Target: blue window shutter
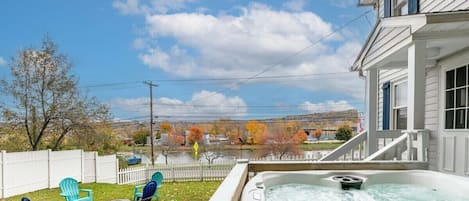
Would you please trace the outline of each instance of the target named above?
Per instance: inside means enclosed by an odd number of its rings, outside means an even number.
[[[408,14],[415,14],[419,13],[419,0],[409,0],[408,3]]]
[[[382,88],[383,90],[383,107],[382,124],[382,129],[385,130],[389,130],[390,128],[390,83],[389,81],[385,83],[384,83]]]
[[[384,0],[384,17],[391,17],[391,9],[392,11],[391,5],[391,1],[393,0]]]

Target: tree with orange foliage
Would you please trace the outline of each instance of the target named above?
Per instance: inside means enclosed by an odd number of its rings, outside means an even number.
[[[300,129],[301,130],[298,130],[296,134],[293,137],[294,141],[299,144],[300,144],[307,140],[307,135],[304,130]]]
[[[312,132],[312,136],[316,138],[317,138],[318,142],[319,141],[322,134],[322,130],[319,128],[318,128]]]
[[[161,133],[167,133],[171,132],[172,128],[170,122],[166,121],[162,122],[161,122],[159,126],[160,128]]]
[[[271,153],[276,156],[277,156],[281,161],[284,156],[291,155],[296,155],[300,153],[300,151],[298,145],[298,141],[291,137],[291,135],[284,131],[283,132],[279,131],[281,132],[275,132],[270,135],[268,140],[267,141],[267,150],[265,150],[265,154]]]
[[[248,143],[255,144],[264,144],[267,138],[267,127],[264,123],[260,123],[260,122],[253,120],[255,121],[248,121],[247,125],[246,123],[246,128],[249,134],[248,141],[247,139]]]
[[[192,127],[191,127],[189,131],[190,131],[190,132],[188,137],[189,143],[194,144],[196,142],[200,142],[202,140],[203,136],[203,131],[200,127],[194,126]]]
[[[167,142],[163,144],[162,144],[161,148],[162,150],[162,154],[165,158],[166,165],[167,163],[168,165],[168,157],[169,153],[175,151],[176,148],[182,144],[183,144],[184,138],[183,136],[177,134],[175,130],[173,128],[167,135]]]

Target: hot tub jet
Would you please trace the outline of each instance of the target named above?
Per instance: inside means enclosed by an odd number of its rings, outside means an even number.
[[[355,189],[360,190],[363,182],[363,180],[359,178],[352,176],[344,175],[346,176],[341,175],[339,176],[335,176],[334,175],[333,180],[340,182],[342,190],[346,190]]]

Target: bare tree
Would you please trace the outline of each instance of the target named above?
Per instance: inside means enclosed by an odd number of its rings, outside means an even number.
[[[285,132],[278,131],[273,133],[269,136],[269,137],[266,144],[267,152],[269,152],[275,156],[277,156],[281,161],[285,156],[290,155],[295,155],[299,153],[298,141],[295,138],[295,137]]]
[[[88,99],[81,97],[77,87],[77,82],[75,77],[70,72],[71,64],[66,56],[57,52],[57,46],[51,39],[46,36],[43,40],[42,45],[40,49],[29,48],[19,51],[10,64],[10,68],[12,76],[12,80],[2,80],[0,84],[2,91],[11,96],[15,102],[16,109],[11,109],[5,108],[4,111],[10,114],[10,121],[18,124],[24,127],[27,138],[32,150],[38,150],[41,145],[45,145],[44,141],[51,140],[46,147],[57,149],[63,141],[65,136],[70,134],[74,129],[85,128],[91,122],[96,122],[101,117],[105,118],[108,114],[107,108],[103,105],[98,104],[94,99]]]
[[[200,149],[203,156],[207,161],[209,164],[209,168],[211,168],[211,166],[215,160],[224,156],[223,153],[223,146],[225,146],[221,143],[216,143],[214,144],[202,144]]]
[[[168,154],[176,150],[177,147],[181,146],[182,143],[183,145],[184,137],[182,136],[177,134],[175,130],[173,129],[172,131],[167,134],[167,141],[163,143],[161,147],[162,153],[162,154],[165,158],[165,162],[167,166],[168,162]]]

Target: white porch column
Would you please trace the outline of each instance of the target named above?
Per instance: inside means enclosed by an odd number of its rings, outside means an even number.
[[[425,100],[425,84],[426,50],[426,41],[415,41],[408,49],[408,81],[407,114],[407,130],[411,131],[418,129],[424,129]]]
[[[378,143],[376,135],[377,125],[377,111],[378,89],[378,69],[373,68],[368,70],[367,75],[367,84],[366,82],[367,89],[367,93],[368,97],[366,98],[367,102],[366,105],[366,109],[367,113],[366,118],[367,142],[366,151],[367,157],[377,151],[378,147]]]

